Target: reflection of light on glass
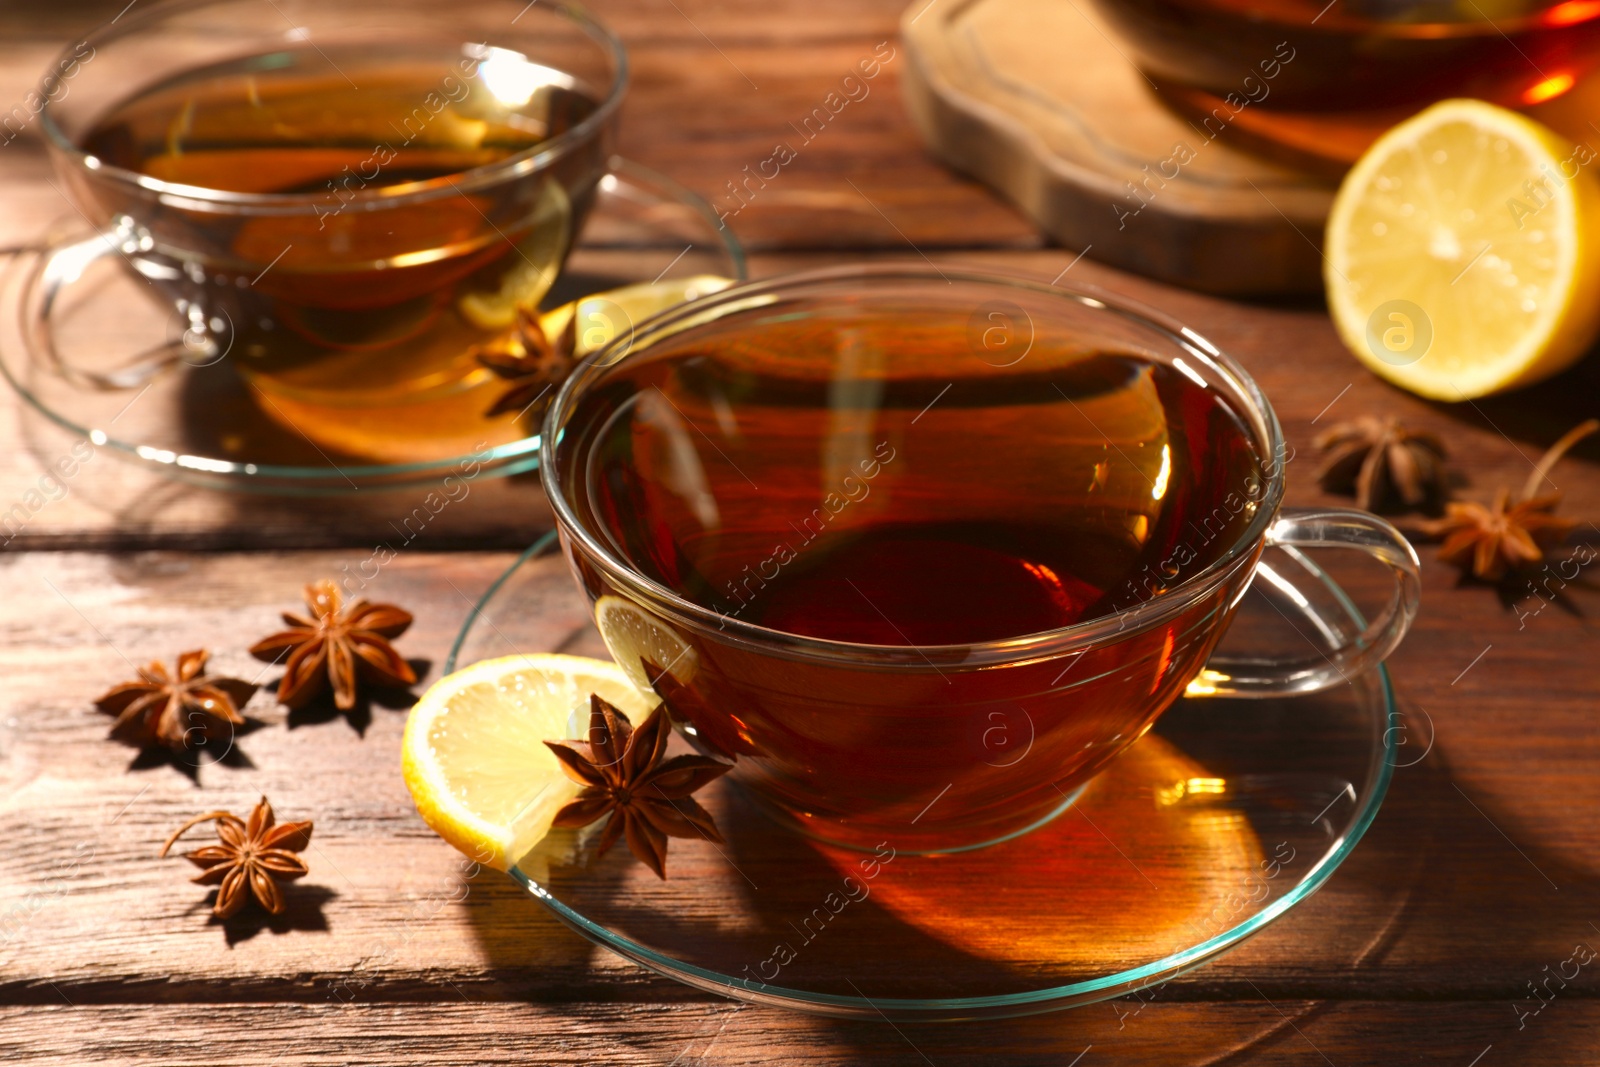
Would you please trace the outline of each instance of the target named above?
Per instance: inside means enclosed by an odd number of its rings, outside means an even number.
[[[1565,26],[1589,20],[1600,14],[1600,0],[1566,0],[1540,15],[1540,21],[1548,26]]]
[[[1301,591],[1268,564],[1262,563],[1257,566],[1257,575],[1265,579],[1303,610],[1309,613],[1311,604]]]
[[[1066,612],[1073,613],[1078,606],[1072,595],[1067,590],[1060,576],[1048,566],[1034,562],[1022,561],[1022,567],[1044,586],[1044,591],[1059,608]]]
[[[506,49],[491,46],[469,49],[469,53],[480,59],[476,75],[487,90],[502,104],[513,109],[526,106],[540,88],[550,86],[571,89],[577,84],[572,76],[552,68],[531,62],[521,53]]]
[[[1158,501],[1163,499],[1168,488],[1171,471],[1171,454],[1169,445],[1162,445],[1161,465],[1152,486],[1152,498]]]
[[[181,467],[203,471],[226,473],[232,469],[233,465],[230,461],[211,459],[203,457],[188,455],[176,457],[176,464]]]
[[[1182,327],[1180,331],[1182,335],[1200,349],[1213,356],[1220,356],[1221,352],[1210,342],[1203,337],[1187,327]]]
[[[1209,836],[1229,836],[1238,835],[1248,829],[1249,823],[1243,814],[1231,811],[1210,813],[1194,817],[1190,825],[1198,833]],[[1223,912],[1219,918],[1225,917],[1230,920],[1243,909],[1244,905],[1237,896],[1230,911]]]
[[[665,446],[665,456],[659,476],[664,486],[676,494],[706,530],[720,527],[719,509],[687,423],[669,397],[659,389],[643,395],[638,407],[637,418],[659,434]]]
[[[103,251],[96,241],[86,241],[63,248],[48,260],[44,275],[47,281],[57,286],[72,284],[79,280],[88,266],[99,258]]]
[[[1193,369],[1180,357],[1173,360],[1173,366],[1190,379],[1198,386],[1202,389],[1208,389],[1208,384],[1204,378]]]
[[[1563,94],[1573,87],[1575,80],[1573,74],[1565,71],[1547,77],[1536,83],[1524,92],[1522,98],[1523,103],[1530,105],[1541,103]]]
[[[872,456],[883,437],[878,425],[888,378],[888,350],[869,333],[858,327],[840,324],[833,334],[833,369],[828,385],[828,423],[822,444],[819,488],[823,493],[838,487],[848,491],[851,484],[865,485],[861,478],[867,470],[876,470]]]
[[[1165,678],[1172,661],[1176,639],[1175,632],[1169,628],[1166,633],[1162,649],[1159,656],[1151,689],[1152,694],[1158,690]]]
[[[1210,668],[1204,668],[1186,687],[1185,696],[1192,697],[1203,697],[1215,695],[1228,683],[1232,680],[1232,676]]]
[[[1024,561],[1022,567],[1040,580],[1060,588],[1062,583],[1059,577],[1052,569],[1045,565]]]
[[[1156,796],[1159,806],[1172,806],[1193,797],[1210,796],[1225,796],[1228,791],[1228,783],[1225,778],[1213,777],[1191,777],[1177,782],[1170,786],[1156,789]]]

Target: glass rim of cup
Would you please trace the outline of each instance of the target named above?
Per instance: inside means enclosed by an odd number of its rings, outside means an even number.
[[[37,90],[43,101],[38,114],[47,147],[102,178],[114,180],[172,206],[221,212],[263,212],[279,215],[314,214],[324,202],[322,193],[247,193],[166,181],[103,162],[80,148],[59,126],[52,111],[52,94],[69,76],[64,73],[82,45],[108,44],[179,12],[239,2],[235,0],[168,0],[123,21],[116,19],[97,27],[79,41],[60,50]],[[541,18],[551,14],[571,22],[605,52],[615,68],[605,97],[594,112],[556,136],[506,158],[433,179],[352,191],[350,202],[369,210],[408,206],[454,196],[540,171],[597,135],[619,110],[629,83],[630,69],[624,44],[611,29],[574,0],[550,0],[536,5]],[[393,2],[382,5],[393,12]]]
[[[900,262],[815,268],[745,283],[665,311],[645,320],[588,357],[564,383],[547,411],[541,428],[540,479],[562,534],[580,541],[587,557],[603,570],[608,580],[677,622],[720,640],[756,645],[768,653],[793,659],[859,663],[936,671],[942,666],[978,667],[1028,662],[1142,631],[1176,616],[1224,582],[1250,550],[1262,543],[1279,510],[1285,490],[1282,429],[1266,395],[1244,368],[1202,335],[1142,302],[1087,284],[1066,287],[1015,274],[973,267],[941,268],[930,263]],[[1236,394],[1241,416],[1251,421],[1262,469],[1263,493],[1250,523],[1216,559],[1172,588],[1134,606],[1064,627],[1006,638],[958,644],[909,646],[859,643],[795,634],[747,622],[694,602],[646,576],[618,557],[583,524],[559,482],[557,457],[563,425],[588,385],[630,356],[683,331],[776,303],[778,294],[848,281],[862,287],[887,280],[911,283],[966,283],[1065,299],[1096,312],[1113,314],[1157,332],[1210,369]]]

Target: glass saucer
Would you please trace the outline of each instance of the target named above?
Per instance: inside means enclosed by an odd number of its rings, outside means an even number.
[[[1183,698],[1054,820],[1024,836],[975,851],[913,856],[886,842],[873,853],[840,849],[797,835],[768,819],[742,790],[721,779],[698,794],[727,842],[672,840],[664,883],[620,846],[596,857],[593,831],[555,831],[512,870],[512,877],[573,930],[664,976],[738,1000],[841,1017],[931,1020],[1016,1016],[1087,1004],[1160,985],[1242,942],[1304,900],[1347,858],[1377,813],[1394,768],[1399,724],[1388,676],[1380,669],[1338,689],[1287,699]],[[491,657],[553,651],[608,657],[583,600],[549,534],[525,553],[488,591],[470,615],[446,663],[446,671]],[[1330,650],[1365,625],[1355,605],[1315,563],[1297,550],[1270,549],[1219,651]],[[1013,759],[1025,760],[1030,738],[1018,736]]]
[[[139,465],[185,480],[220,488],[291,495],[317,495],[436,482],[443,476],[477,466],[476,478],[536,470],[539,445],[510,415],[483,422],[483,440],[469,447],[387,461],[340,453],[264,416],[227,358],[203,367],[171,359],[169,355],[182,325],[171,307],[138,295],[145,288],[109,256],[61,284],[50,326],[69,363],[105,373],[132,368],[138,384],[126,389],[101,389],[66,378],[53,367],[32,360],[22,338],[23,270],[35,257],[27,252],[14,256],[0,292],[0,371],[30,406],[45,419]],[[579,241],[544,305],[548,307],[626,284],[711,274],[744,281],[746,270],[743,249],[705,201],[658,172],[614,157]],[[153,375],[142,375],[141,359],[162,359],[166,367]]]

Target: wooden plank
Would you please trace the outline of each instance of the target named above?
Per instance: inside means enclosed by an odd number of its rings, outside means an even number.
[[[16,1065],[160,1064],[164,1067],[210,1067],[218,1062],[253,1067],[402,1063],[423,1067],[450,1064],[608,1064],[659,1067],[664,1064],[956,1065],[1126,1065],[1248,1063],[1262,1067],[1286,1065],[1404,1063],[1443,1067],[1521,1063],[1587,1063],[1600,1036],[1600,1003],[1561,997],[1519,1030],[1507,1003],[1323,1003],[1255,998],[1237,1003],[1199,1005],[1123,1002],[1034,1018],[933,1027],[831,1021],[720,1003],[539,1004],[531,1003],[352,1004],[348,1005],[259,1004],[216,1006],[47,1006],[0,1009],[0,1055]]]
[[[723,65],[699,59],[693,46],[640,48],[635,54],[638,75],[622,121],[622,151],[681,180],[725,214],[736,235],[754,249],[900,249],[908,239],[923,247],[1038,247],[1043,241],[1031,225],[978,184],[955,174],[932,159],[906,117],[901,85],[907,59],[892,32],[853,40],[797,47],[733,48],[728,53],[738,68],[761,72],[756,90]],[[863,79],[863,62],[878,72]]]
[[[585,6],[631,46],[657,40],[694,41],[712,57],[712,45],[765,40],[820,40],[866,34],[892,34],[905,5],[898,0],[822,0],[817,4],[786,0],[758,4],[683,2],[668,6],[649,0],[602,0]],[[8,36],[60,40],[79,37],[110,20],[130,4],[125,0],[90,0],[54,5],[36,1],[9,5],[2,17]],[[136,0],[132,14],[150,6],[152,0]]]
[[[0,1003],[0,1058],[21,1063],[595,1062],[1008,1063],[1476,1063],[1587,1062],[1596,1043],[1594,991],[1587,968],[1534,1017],[1528,987],[1600,934],[1600,877],[1591,812],[1600,798],[1590,672],[1595,587],[1588,575],[1545,582],[1551,605],[1522,589],[1456,588],[1455,572],[1424,556],[1425,611],[1393,663],[1419,762],[1402,768],[1372,833],[1324,891],[1255,941],[1154,996],[1033,1020],[925,1030],[836,1023],[728,1005],[643,973],[565,932],[497,875],[464,880],[457,857],[417,821],[396,772],[400,710],[293,724],[262,695],[251,711],[268,724],[239,740],[248,761],[202,767],[196,781],[169,765],[135,766],[87,702],[134,661],[213,642],[222,668],[250,676],[257,666],[239,651],[311,577],[355,568],[419,502],[419,490],[321,502],[251,499],[138,480],[125,467],[89,465],[0,555],[9,582],[0,617],[0,808],[15,830],[0,858]],[[1445,436],[1474,496],[1521,482],[1545,445],[1591,411],[1597,372],[1590,363],[1524,394],[1458,406],[1426,404],[1360,373],[1314,306],[1229,304],[1134,278],[1037,243],[1015,214],[928,160],[903,121],[893,62],[868,99],[851,105],[731,222],[741,237],[778,253],[757,258],[757,273],[867,256],[982,263],[1068,284],[1090,281],[1155,304],[1235,352],[1272,396],[1298,457],[1289,467],[1291,504],[1338,502],[1313,486],[1311,438],[1331,421],[1359,413],[1393,414]],[[902,4],[661,5],[653,0],[614,0],[603,8],[633,46],[638,72],[624,135],[628,151],[714,197],[830,88],[861,50],[890,34]],[[318,819],[314,874],[287,920],[227,941],[175,864],[152,856],[165,832],[188,814],[218,805],[242,809],[264,790],[286,815]],[[482,482],[408,543],[371,591],[417,608],[419,623],[400,648],[438,668],[469,603],[512,558],[507,552],[437,553],[432,549],[522,545],[549,520],[535,484]],[[52,49],[100,7],[26,4],[0,15],[0,101],[19,98]],[[0,243],[33,236],[63,210],[36,142],[23,138],[0,150]],[[64,445],[18,415],[10,398],[0,404],[0,515],[32,489]],[[1587,442],[1554,472],[1570,515],[1600,515],[1599,443]],[[69,548],[269,549],[256,553],[80,555]],[[555,609],[545,618],[552,643],[578,620]]]
[[[0,1001],[45,1004],[64,994],[71,1002],[276,1000],[318,1003],[352,990],[371,1000],[519,997],[547,1000],[689,996],[567,933],[506,879],[486,871],[465,879],[457,855],[420,824],[397,772],[404,712],[379,705],[349,717],[288,717],[262,692],[249,710],[267,725],[239,737],[237,758],[187,774],[168,764],[147,765],[105,738],[106,721],[88,702],[136,663],[209,644],[218,669],[253,679],[264,673],[239,650],[274,626],[276,610],[294,606],[304,580],[342,572],[352,553],[165,554],[98,555],[56,552],[6,556],[9,595],[0,636],[0,811],[14,831],[0,858]],[[1166,986],[1170,997],[1436,997],[1512,998],[1580,941],[1599,941],[1600,875],[1593,866],[1600,830],[1568,815],[1597,803],[1591,688],[1558,664],[1582,661],[1591,636],[1583,620],[1551,610],[1517,636],[1486,598],[1457,593],[1449,609],[1426,613],[1395,663],[1409,710],[1430,712],[1438,740],[1425,759],[1398,772],[1391,797],[1369,837],[1323,891],[1274,928],[1208,967]],[[220,806],[240,811],[265,792],[285,818],[317,819],[312,878],[297,887],[296,908],[283,922],[228,931],[207,922],[203,892],[187,884],[182,864],[154,857],[164,835],[189,815]],[[434,677],[469,606],[512,559],[507,553],[410,553],[393,560],[363,593],[411,607],[419,620],[399,645]],[[587,617],[574,591],[527,619],[527,648],[561,647]],[[696,864],[721,860],[684,849],[676,877],[693,880]],[[1481,639],[1498,642],[1493,652],[1452,687]],[[1413,714],[1417,747],[1425,747],[1423,719]],[[570,647],[598,652],[592,637]]]

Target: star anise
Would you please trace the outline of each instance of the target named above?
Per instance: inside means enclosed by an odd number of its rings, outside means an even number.
[[[281,616],[290,629],[266,637],[250,648],[251,654],[264,661],[275,662],[288,652],[285,671],[276,693],[279,701],[292,708],[301,708],[323,692],[331,681],[336,708],[349,710],[355,706],[359,679],[375,686],[401,688],[415,684],[417,678],[412,668],[391,645],[389,640],[402,634],[414,620],[411,614],[394,605],[357,600],[342,608],[342,597],[333,580],[320,580],[304,587],[309,617],[287,612]]]
[[[1475,502],[1450,502],[1443,518],[1423,524],[1422,533],[1442,539],[1439,558],[1488,581],[1497,581],[1509,571],[1541,561],[1546,550],[1560,543],[1578,522],[1552,514],[1561,499],[1560,493],[1533,496],[1557,460],[1578,441],[1600,429],[1600,420],[1591,419],[1566,434],[1551,447],[1531,474],[1519,497],[1513,498],[1508,489],[1500,488],[1491,507]]]
[[[1365,510],[1378,510],[1396,494],[1405,505],[1414,508],[1443,496],[1445,445],[1434,434],[1409,430],[1395,418],[1362,417],[1337,424],[1314,440],[1315,446],[1328,453],[1315,475],[1324,489],[1331,492],[1354,493],[1357,506]]]
[[[204,742],[221,737],[245,722],[238,709],[248,701],[257,687],[240,679],[208,676],[203,672],[209,655],[204,649],[179,653],[174,677],[159,660],[137,670],[140,679],[115,686],[96,700],[97,709],[116,716],[110,732],[111,738],[140,747],[160,743],[175,751],[187,748],[196,735]]]
[[[203,847],[184,853],[184,857],[203,870],[191,880],[198,884],[219,886],[212,914],[226,920],[239,912],[252,897],[270,914],[277,915],[285,911],[285,902],[277,882],[295,880],[310,872],[300,853],[308,846],[313,828],[312,821],[289,822],[275,825],[274,812],[264,795],[245,821],[228,812],[216,811],[192,818],[170,836],[159,853],[163,858],[181,835],[200,822],[215,821],[220,844]]]
[[[668,837],[705,838],[721,844],[722,840],[710,815],[690,795],[731,769],[730,765],[703,756],[681,755],[662,761],[670,734],[670,722],[659,704],[636,730],[616,708],[597,695],[592,695],[589,740],[545,741],[569,777],[586,787],[556,815],[553,826],[571,828],[583,827],[606,815],[610,816],[601,833],[597,851],[602,854],[624,836],[631,851],[664,880]]]
[[[516,327],[505,335],[474,349],[473,354],[480,365],[512,384],[485,414],[490,418],[512,411],[535,423],[541,418],[560,385],[576,365],[573,356],[576,315],[571,317],[562,333],[553,341],[547,337],[536,314],[518,306]]]

